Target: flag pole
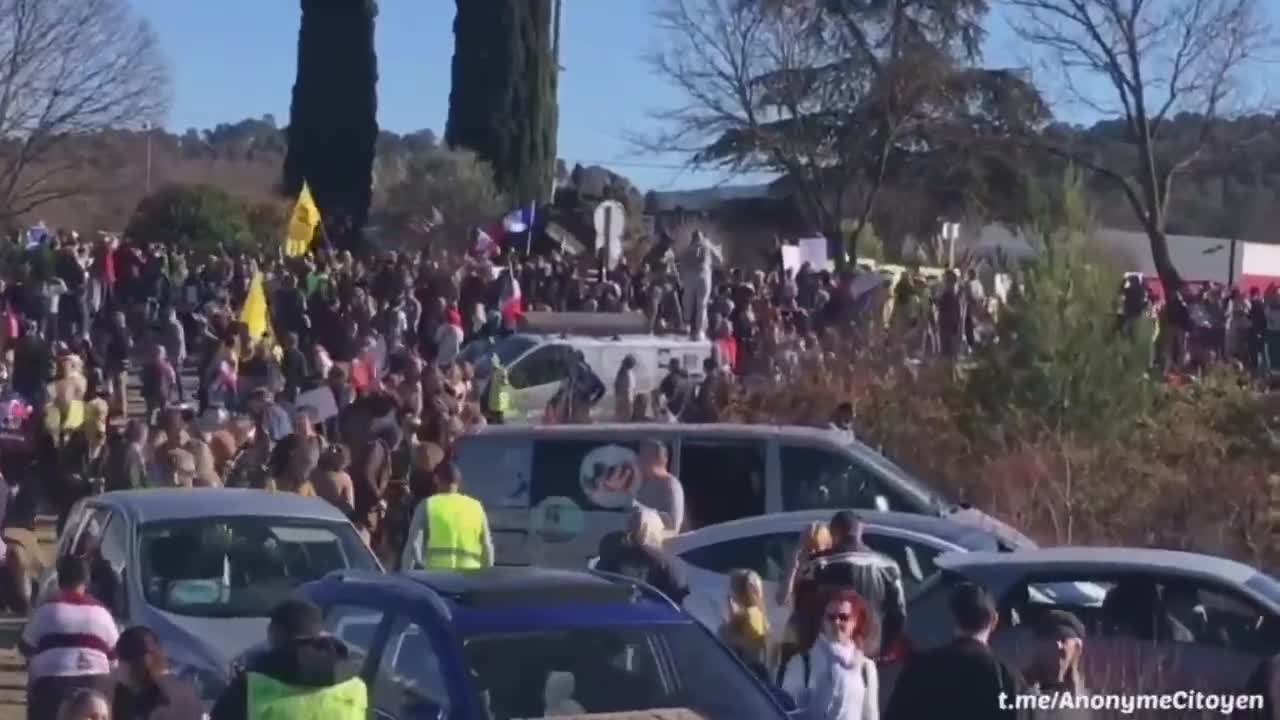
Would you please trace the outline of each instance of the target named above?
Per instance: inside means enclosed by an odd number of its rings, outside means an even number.
[[[526,259],[531,255],[532,236],[535,217],[534,215],[536,204],[535,202],[531,202],[529,220],[527,231],[526,248]]]

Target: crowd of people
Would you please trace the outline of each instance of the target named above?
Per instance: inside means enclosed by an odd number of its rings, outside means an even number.
[[[768,621],[763,580],[752,569],[729,573],[728,613],[718,633],[723,642],[764,680],[789,693],[804,718],[815,720],[878,720],[882,715],[877,663],[899,663],[904,659],[902,635],[906,614],[899,566],[862,543],[860,517],[848,510],[837,512],[829,523],[815,523],[807,530],[778,590],[778,603],[791,610],[780,644]],[[930,717],[999,718],[1027,717],[1025,712],[1015,712],[1012,699],[1018,695],[1087,694],[1081,671],[1086,633],[1083,623],[1069,612],[1053,609],[1034,619],[1035,650],[1027,667],[1014,668],[994,653],[987,642],[999,619],[995,597],[976,584],[960,583],[948,598],[956,636],[952,642],[907,660],[882,710],[885,720],[912,720]],[[690,593],[682,564],[663,550],[664,521],[655,509],[642,506],[631,512],[626,530],[603,539],[597,569],[640,578],[679,603]],[[1036,718],[1088,718],[1089,713],[1068,707],[1062,711],[1036,714]],[[1010,700],[1007,708],[998,703],[1002,693]]]
[[[833,362],[880,324],[902,335],[912,355],[955,359],[990,340],[1003,307],[1018,300],[1016,286],[998,294],[982,269],[868,282],[866,271],[793,270],[720,268],[720,250],[699,234],[679,249],[667,238],[638,262],[606,269],[557,255],[527,256],[501,248],[463,253],[387,251],[360,258],[323,248],[298,258],[234,256],[57,232],[26,250],[0,285],[0,378],[6,386],[0,468],[15,488],[4,512],[6,527],[33,530],[38,512],[51,510],[62,524],[77,500],[102,491],[163,487],[251,487],[316,496],[342,509],[389,568],[444,567],[488,567],[495,556],[482,505],[462,492],[463,479],[449,456],[456,437],[508,419],[508,387],[500,361],[482,378],[463,350],[471,341],[515,332],[530,312],[642,312],[654,332],[676,332],[712,342],[713,353],[699,373],[674,361],[653,393],[636,391],[634,357],[624,360],[613,379],[614,415],[620,420],[716,421],[724,415],[733,385],[774,381]],[[734,572],[722,639],[763,677],[791,693],[812,719],[878,718],[877,661],[895,656],[906,616],[898,567],[861,544],[857,516],[843,513],[808,533],[778,600],[794,609],[781,644],[771,643],[760,578],[751,571]],[[187,717],[155,714],[155,707],[186,704],[186,689],[165,685],[163,650],[144,628],[116,636],[86,598],[86,567],[58,567],[62,594],[36,611],[23,639],[32,667],[30,718],[99,718],[109,704],[116,719]],[[995,618],[992,600],[980,587],[961,587],[951,599],[958,640],[909,664],[884,711],[888,718],[928,717],[940,710],[966,717],[992,717],[990,688],[1081,688],[1077,672],[1084,631],[1075,618],[1052,616],[1042,630],[1046,650],[1031,668],[1011,670],[984,646]],[[599,568],[637,574],[678,602],[688,593],[679,563],[662,554],[662,534],[683,527],[679,481],[668,475],[664,447],[640,451],[647,479],[625,532],[605,538]],[[1268,309],[1277,299],[1238,304],[1207,292],[1195,302],[1247,320],[1248,334],[1213,334],[1213,346],[1255,368],[1269,364]],[[545,412],[547,422],[585,422],[597,413],[605,382],[580,357]],[[119,661],[127,673],[74,673],[71,683],[56,671],[60,649],[42,636],[43,621],[60,628],[86,622],[98,671]],[[1189,347],[1176,300],[1157,309],[1128,282],[1119,296],[1118,332],[1131,332],[1135,318],[1153,312],[1173,352]],[[293,607],[272,624],[301,633],[309,612]],[[853,433],[854,407],[844,402],[831,417],[831,426]],[[241,718],[243,699],[233,697],[213,717]],[[144,410],[136,413],[128,389],[136,374]],[[31,598],[18,597],[9,604],[22,610]]]

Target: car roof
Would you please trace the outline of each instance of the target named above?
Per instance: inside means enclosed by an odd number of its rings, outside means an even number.
[[[550,437],[565,436],[595,436],[621,434],[642,436],[651,435],[656,431],[666,435],[688,435],[692,434],[725,437],[778,438],[792,440],[824,440],[842,446],[853,445],[870,453],[876,453],[870,447],[851,439],[848,433],[831,429],[802,426],[767,425],[732,423],[714,423],[710,424],[649,422],[645,423],[594,423],[587,425],[488,425],[472,435],[485,436]]]
[[[495,567],[478,571],[416,571],[404,573],[406,577],[431,589],[452,605],[473,608],[551,606],[569,603],[578,604],[606,604],[627,603],[637,599],[638,591],[635,585],[618,582],[605,575],[577,571],[531,567]]]
[[[214,488],[170,489],[166,488],[109,492],[92,498],[90,504],[118,509],[136,522],[190,519],[204,517],[277,517],[316,520],[346,523],[347,519],[337,508],[322,499],[289,493],[275,493],[262,490],[230,488]]]
[[[937,558],[937,564],[944,569],[958,572],[1009,569],[1025,574],[1031,572],[1076,572],[1113,573],[1162,571],[1177,575],[1211,577],[1230,583],[1241,584],[1260,573],[1254,568],[1227,558],[1188,552],[1146,548],[1091,546],[1061,546],[1004,553],[983,552],[973,553],[948,553]]]
[[[478,570],[454,571],[418,571],[388,574],[354,570],[336,570],[308,587],[321,592],[335,584],[349,585],[362,597],[372,598],[384,594],[394,602],[430,611],[438,618],[464,633],[491,629],[495,624],[518,629],[550,622],[621,624],[653,622],[668,623],[694,623],[674,603],[653,588],[631,578],[595,571],[574,571],[535,567],[494,567]]]
[[[767,515],[743,518],[713,525],[676,536],[668,540],[669,546],[680,550],[735,538],[775,532],[800,532],[813,522],[829,523],[837,509],[822,509],[774,513]],[[951,521],[944,518],[910,513],[854,510],[864,524],[864,529],[873,531],[884,528],[904,530],[929,536],[967,550],[991,547],[997,540],[996,536],[981,529]]]
[[[640,348],[647,347],[690,348],[709,349],[712,343],[706,340],[698,341],[680,337],[661,336],[649,334],[592,335],[519,333],[513,336],[539,343],[558,343],[570,345],[576,348],[595,347],[631,347]]]

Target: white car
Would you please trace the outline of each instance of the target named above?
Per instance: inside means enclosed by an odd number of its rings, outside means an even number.
[[[802,533],[814,522],[829,522],[834,513],[830,510],[814,510],[771,514],[719,524],[668,538],[664,548],[686,564],[690,594],[683,603],[686,610],[706,626],[715,631],[727,615],[728,576],[734,569],[752,569],[764,580],[768,619],[775,639],[779,639],[791,610],[777,602],[778,590],[796,550]],[[1030,541],[1023,540],[1016,548],[990,531],[940,518],[908,513],[857,511],[863,522],[862,539],[867,546],[893,559],[901,567],[904,592],[909,600],[917,586],[937,571],[936,558],[944,553],[981,551],[996,552],[1027,548]],[[1101,602],[1103,588],[1053,586],[1053,593],[1080,598],[1080,602]]]

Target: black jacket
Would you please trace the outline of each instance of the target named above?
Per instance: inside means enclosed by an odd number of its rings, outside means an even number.
[[[194,687],[174,675],[166,675],[154,686],[137,692],[123,684],[117,685],[113,699],[111,717],[117,720],[192,720],[203,716],[204,708]]]
[[[1238,709],[1231,716],[1236,720],[1280,720],[1280,654],[1263,660],[1254,670],[1247,682],[1243,692],[1252,695],[1260,695],[1263,699],[1263,709]]]
[[[294,687],[326,688],[341,684],[358,675],[360,666],[350,658],[347,646],[335,638],[319,637],[296,641],[283,648],[269,650],[250,659],[243,673],[238,674],[218,698],[210,715],[210,720],[247,720],[248,685],[247,673],[259,673]]]
[[[689,592],[683,565],[680,560],[667,556],[661,549],[636,545],[626,541],[624,532],[613,532],[602,538],[599,549],[600,555],[596,566],[597,570],[628,576],[649,584],[661,592],[677,604],[681,604]]]
[[[969,638],[957,638],[950,643],[910,659],[903,669],[894,687],[883,715],[883,720],[915,720],[923,718],[963,718],[967,720],[1008,720],[1027,717],[1026,713],[1013,711],[1014,696],[1028,692],[1022,676],[997,657],[986,645]],[[1006,710],[999,707],[1002,694],[1008,704]]]
[[[875,615],[876,625],[879,629],[879,638],[870,637],[869,650],[874,652],[889,649],[904,628],[906,617],[905,599],[901,581],[901,570],[893,560],[872,550],[857,540],[815,554],[800,571],[800,585],[797,589],[797,596],[814,596],[817,590],[832,588],[848,588],[858,593]],[[812,612],[821,612],[821,608],[814,607]]]

